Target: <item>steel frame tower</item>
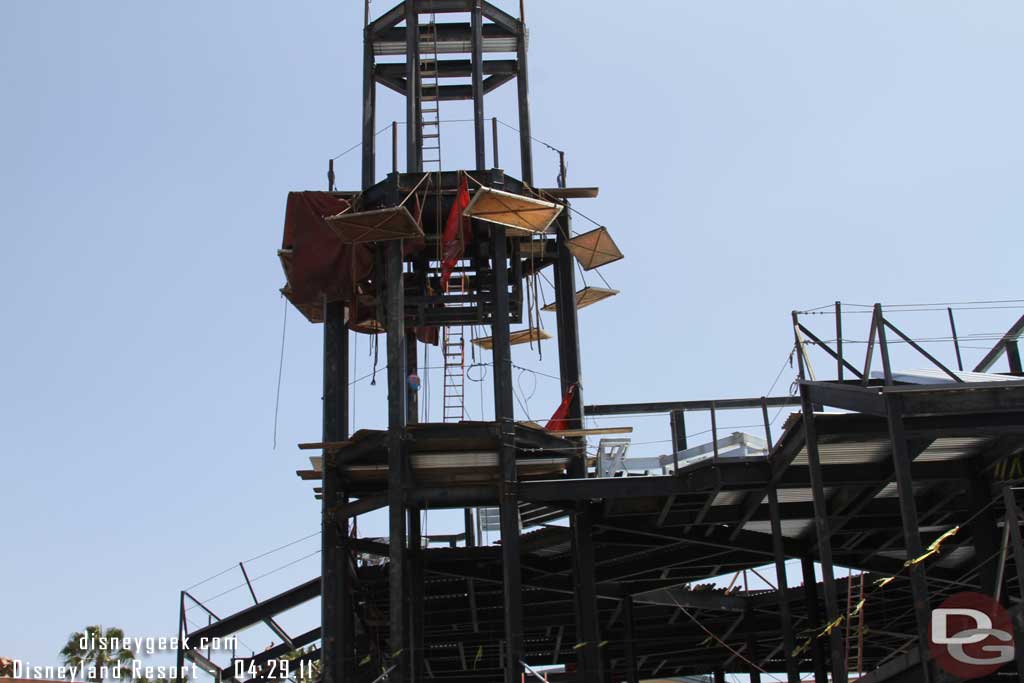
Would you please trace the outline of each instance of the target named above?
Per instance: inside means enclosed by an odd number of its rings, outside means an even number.
[[[521,236],[506,235],[506,227],[473,220],[475,232],[485,234],[483,244],[467,258],[474,275],[461,307],[436,308],[437,294],[416,285],[430,279],[433,263],[405,256],[401,239],[382,243],[374,280],[379,283],[377,306],[387,339],[388,425],[386,444],[388,475],[384,491],[389,512],[389,657],[393,667],[390,680],[409,681],[425,678],[423,663],[422,546],[419,513],[425,501],[410,464],[409,425],[416,422],[416,393],[407,388],[407,377],[416,371],[416,335],[410,331],[410,323],[459,325],[477,322],[490,325],[493,343],[495,442],[498,458],[495,484],[482,490],[449,496],[445,505],[495,504],[500,509],[505,618],[504,665],[506,683],[518,683],[522,674],[523,644],[517,478],[517,442],[511,369],[510,322],[521,322],[523,263],[519,251]],[[532,191],[533,176],[527,77],[527,31],[523,21],[482,0],[406,0],[372,20],[368,9],[364,32],[362,146],[362,197],[365,205],[394,206],[423,173],[424,155],[423,116],[426,103],[436,115],[440,100],[472,100],[475,168],[468,172],[478,184],[526,195]],[[347,520],[349,493],[344,472],[344,460],[355,458],[344,449],[325,448],[323,464],[322,670],[325,683],[355,680],[356,626]],[[565,243],[570,233],[568,212],[562,212],[540,256],[555,267],[558,340],[562,388],[577,385],[580,377],[573,260]],[[324,339],[324,446],[344,442],[348,435],[348,333],[344,302],[326,304]],[[486,165],[484,95],[512,79],[517,82],[521,177],[516,179]],[[376,92],[380,84],[405,96],[406,169],[377,182],[375,153]],[[597,644],[592,562],[579,563],[584,592],[581,598],[581,627]],[[469,23],[431,23],[429,67],[422,57],[421,15],[468,13]],[[589,547],[589,519],[584,505],[574,519],[575,542],[585,554]],[[439,193],[453,193],[458,186],[459,171],[440,171],[431,179]],[[570,468],[585,473],[583,440],[566,438],[561,445],[578,448]],[[581,653],[581,674],[599,672],[600,660],[594,649]],[[576,390],[569,417],[582,420],[582,398]],[[377,55],[405,55],[405,64],[377,63]],[[485,59],[485,53],[514,52],[515,59]],[[468,77],[471,84],[442,84],[444,80]],[[426,71],[432,84],[422,83]]]

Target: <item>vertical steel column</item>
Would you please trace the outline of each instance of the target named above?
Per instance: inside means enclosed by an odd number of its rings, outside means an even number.
[[[395,678],[400,683],[412,680],[410,625],[407,604],[408,577],[407,520],[405,497],[407,463],[405,433],[408,415],[408,384],[403,273],[403,240],[387,242],[385,249],[385,297],[389,422],[388,441],[389,565],[389,653],[393,660]],[[412,174],[422,169],[420,147],[419,26],[415,2],[405,2],[406,38],[406,170]]]
[[[776,485],[771,481],[767,489],[771,526],[773,559],[777,577],[777,590],[784,654],[788,683],[799,683],[800,679],[798,661],[794,659],[793,653],[796,648],[796,642],[789,599],[788,578],[786,572],[786,560],[781,523],[781,514]],[[761,407],[767,447],[770,455],[773,448],[773,442],[766,398],[761,397]]]
[[[634,605],[632,595],[627,595],[622,600],[622,617],[624,625],[624,660],[627,683],[639,683],[639,678],[638,674],[635,650],[635,642]]]
[[[409,381],[412,375],[417,373],[418,369],[417,344],[417,339],[414,331],[410,328],[406,333],[406,381],[405,383],[407,395],[407,424],[418,424],[418,410],[419,404],[418,399],[419,395],[418,390],[414,389],[411,382]]]
[[[572,225],[567,211],[563,211],[556,223],[558,232],[556,239],[557,254],[554,269],[557,336],[561,385],[563,395],[575,384],[576,388],[569,412],[571,429],[583,427],[582,398],[582,388],[580,384],[580,362],[578,320],[575,302],[575,282],[574,259],[568,247],[568,237]]]
[[[1019,511],[1016,502],[1015,494],[1009,485],[1003,488],[1003,498],[1006,509],[1005,514],[1005,522],[1009,531],[1009,541],[1013,549],[1014,562],[1019,593],[1024,596],[1024,547],[1021,536]],[[1015,655],[1018,681],[1024,681],[1024,616],[1019,610],[1013,620],[1015,647]]]
[[[903,423],[902,401],[898,396],[886,395],[886,405],[889,431],[892,444],[892,454],[895,478],[897,485],[904,538],[908,561],[923,555],[923,547],[921,542],[911,470],[911,460]],[[928,683],[932,679],[929,658],[929,628],[930,614],[928,588],[923,565],[917,562],[908,568],[918,635],[918,647],[924,683]]]
[[[486,150],[484,124],[484,97],[483,74],[482,28],[483,20],[481,0],[473,0],[473,6],[471,16],[472,40],[472,74],[471,83],[473,106],[475,152],[475,169],[480,170],[486,169]]]
[[[594,514],[593,507],[588,503],[581,503],[572,517],[571,531],[575,592],[577,610],[577,676],[580,683],[590,683],[603,681],[602,661],[600,647],[601,639],[597,606],[597,595],[592,523]]]
[[[529,186],[533,185],[532,141],[530,119],[528,89],[527,44],[527,33],[525,22],[521,16],[519,24],[519,33],[517,43],[517,81],[521,163],[522,169],[522,181]]]
[[[839,616],[836,589],[834,579],[830,528],[828,516],[828,508],[818,447],[813,408],[806,387],[801,385],[801,402],[815,517],[816,538],[820,562],[822,569],[826,616],[829,624]],[[830,636],[830,662],[834,680],[839,681],[846,681],[844,651],[842,635],[844,628],[834,628]]]
[[[673,462],[676,472],[679,468],[678,453],[687,449],[687,444],[685,420],[685,411],[679,410],[675,410],[670,412],[671,433],[673,449]]]
[[[602,681],[602,662],[598,647],[600,642],[592,536],[592,509],[587,504],[578,504],[576,512],[570,517],[574,575],[576,587],[575,602],[578,640],[584,644],[578,651],[579,662],[578,673],[581,681]],[[568,413],[571,427],[583,427],[583,401],[580,380],[579,338],[577,312],[575,302],[575,275],[573,259],[567,243],[570,232],[570,213],[566,210],[558,217],[557,254],[554,270],[560,376],[563,394],[575,385],[575,389]],[[587,477],[583,439],[578,442],[580,449],[570,463],[569,476],[577,478]],[[560,175],[559,182],[564,185],[564,175]]]
[[[794,336],[794,351],[797,358],[798,376],[798,380],[803,380],[808,378],[805,366],[805,361],[804,352],[802,344],[802,340],[799,329],[799,312],[794,310],[791,314]]]
[[[804,587],[804,599],[808,622],[812,634],[816,634],[821,628],[821,617],[817,591],[817,581],[814,569],[814,561],[808,557],[802,557],[801,565]],[[815,683],[828,683],[824,644],[818,638],[812,641],[810,650],[814,672]]]
[[[772,545],[773,557],[777,578],[777,592],[787,677],[788,683],[798,683],[800,679],[798,667],[798,663],[793,656],[796,645],[788,592],[788,579],[786,575],[786,568],[778,496],[776,487],[773,483],[768,488],[769,512],[771,519]]]
[[[422,528],[420,510],[416,508],[408,508],[409,546],[409,575],[408,586],[410,601],[410,636],[411,654],[410,680],[418,681],[427,679],[425,669],[424,634],[425,620],[423,583],[424,579],[424,562]]]
[[[836,301],[834,305],[834,310],[836,319],[835,323],[836,333],[837,377],[840,382],[844,381],[843,347],[842,328],[842,315],[841,302]]]
[[[374,184],[376,172],[375,149],[375,99],[374,60],[372,40],[368,27],[364,32],[363,102],[362,111],[362,185],[364,189]]]
[[[349,572],[348,519],[337,519],[336,508],[348,500],[341,488],[340,474],[335,466],[333,452],[324,451],[322,463],[323,482],[322,487],[321,664],[323,683],[340,683],[354,678],[355,634],[351,579]],[[342,441],[348,434],[349,396],[349,343],[344,302],[329,302],[325,304],[324,357],[323,441]],[[368,8],[364,23],[364,44],[361,167],[361,184],[364,189],[374,185],[376,178],[375,135],[376,107],[373,43],[369,30]]]
[[[496,117],[492,117],[492,141],[493,157],[492,168],[500,168],[498,137],[498,121]]]
[[[499,509],[502,549],[506,647],[505,683],[519,683],[522,674],[523,638],[520,551],[520,526],[518,504],[515,434],[509,320],[509,293],[506,228],[495,224],[492,228],[492,244],[495,303],[492,324],[495,415],[499,438],[499,462],[501,470],[499,488]]]
[[[398,151],[399,140],[398,131],[398,125],[396,121],[393,121],[391,126],[392,130],[392,173],[396,174],[399,172]]]
[[[884,382],[887,387],[893,384],[893,380],[891,364],[886,335],[886,328],[883,310],[880,304],[876,303],[874,306],[874,312],[873,317],[883,368]],[[865,380],[868,376],[868,372],[864,372]]]
[[[575,298],[575,279],[574,258],[568,246],[571,230],[571,215],[568,202],[565,202],[565,208],[556,220],[556,260],[553,267],[556,313],[556,321],[560,383],[563,396],[575,385],[575,389],[568,413],[570,427],[583,428],[583,405],[580,363],[578,319]],[[578,452],[568,468],[571,477],[586,477],[585,453]],[[559,187],[566,187],[565,167],[562,163],[558,179]],[[582,450],[585,446],[585,440],[580,439],[577,443]]]
[[[466,548],[475,546],[477,541],[473,508],[464,508],[465,544]],[[479,632],[479,624],[477,616],[476,605],[475,582],[472,578],[466,578],[467,595],[470,605],[471,621],[473,632]]]
[[[405,492],[407,463],[405,454],[406,398],[404,299],[402,272],[402,239],[387,242],[385,258],[385,284],[389,423],[388,437],[389,569],[390,654],[396,667],[394,674],[397,681],[403,683],[410,680],[408,614],[406,599],[407,566]]]
[[[326,683],[348,680],[353,671],[354,637],[352,589],[349,571],[348,520],[337,517],[337,507],[347,501],[333,451],[325,449],[323,454],[322,525],[322,602],[322,637],[321,660]],[[349,345],[344,302],[336,301],[325,304],[323,386],[323,442],[332,442],[346,439],[348,423]]]
[[[756,633],[752,611],[748,606],[744,614],[744,624],[746,645],[745,652],[745,656],[748,661],[748,671],[750,683],[761,683],[761,670],[758,665],[756,645]]]
[[[991,490],[983,469],[982,459],[978,458],[976,462],[972,462],[971,473],[967,491],[970,514],[969,529],[975,551],[975,560],[978,564],[978,587],[980,592],[992,596],[996,596],[999,568],[992,559],[1000,550],[1000,538],[994,513],[991,507]]]
[[[466,547],[472,547],[476,545],[475,532],[475,528],[472,508],[464,508],[465,543]]]
[[[184,643],[187,631],[186,626],[185,591],[180,591],[179,610],[178,640],[176,651],[176,667],[175,679],[177,683],[184,683],[185,677],[183,670],[184,666],[185,656]]]
[[[421,106],[420,95],[421,91],[420,84],[419,64],[420,60],[418,14],[413,0],[408,0],[405,4],[406,36],[406,80],[407,84],[406,105],[406,159],[407,171],[411,173],[420,172],[422,167],[420,116]]]

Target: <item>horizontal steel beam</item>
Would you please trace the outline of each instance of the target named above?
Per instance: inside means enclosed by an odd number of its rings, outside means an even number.
[[[913,386],[900,386],[888,387],[884,390],[885,394],[898,394],[902,403],[902,409],[906,415],[969,413],[1018,412],[1024,411],[1024,380],[1018,381],[1000,381],[989,383],[971,383],[943,385]]]
[[[709,400],[701,400],[615,404],[597,404],[585,406],[584,411],[587,416],[622,415],[654,413],[667,413],[673,411],[701,411],[710,410],[713,406],[716,411],[742,409],[760,409],[762,398],[740,398]],[[764,399],[768,407],[795,406],[800,404],[800,397],[768,397]]]
[[[472,76],[472,60],[466,59],[453,59],[451,60],[438,60],[437,65],[438,78],[467,78]],[[483,60],[483,75],[515,75],[517,71],[517,62],[513,59],[505,60]],[[381,63],[374,66],[375,76],[404,80],[406,75],[406,63]]]
[[[886,412],[884,399],[879,387],[864,387],[832,382],[801,381],[801,385],[807,387],[811,403],[880,416],[884,416]]]

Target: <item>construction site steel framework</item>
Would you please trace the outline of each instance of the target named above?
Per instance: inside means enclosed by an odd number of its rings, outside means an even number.
[[[211,624],[187,631],[185,602],[202,603],[183,591],[179,632],[197,642],[266,622],[282,641],[266,651],[238,657],[246,670],[318,642],[303,658],[320,661],[325,683],[437,680],[518,683],[540,665],[566,665],[549,680],[633,682],[658,676],[747,674],[755,682],[766,672],[783,672],[789,683],[812,671],[815,680],[932,681],[946,680],[928,650],[928,612],[950,594],[971,589],[994,596],[1009,609],[1020,637],[1024,561],[1014,483],[1024,479],[1024,382],[1018,348],[1024,317],[1011,326],[972,372],[951,369],[906,333],[880,304],[872,310],[865,357],[854,359],[843,346],[843,313],[837,304],[833,342],[794,312],[796,395],[587,406],[583,404],[568,187],[538,190],[533,183],[527,73],[527,32],[523,21],[481,0],[408,0],[364,23],[362,188],[332,194],[369,213],[400,206],[426,181],[433,189],[423,213],[448,214],[463,182],[562,207],[550,228],[532,236],[527,260],[522,234],[474,216],[475,248],[459,259],[469,285],[458,307],[447,306],[435,283],[439,259],[410,255],[399,238],[378,241],[365,291],[387,346],[388,428],[348,433],[350,301],[324,301],[323,428],[319,463],[299,476],[322,481],[322,575],[223,618],[206,609]],[[659,471],[599,476],[587,459],[585,437],[517,422],[514,412],[510,323],[522,320],[521,282],[529,270],[552,267],[561,393],[572,395],[568,419],[582,433],[586,417],[664,413],[673,444]],[[493,348],[494,421],[417,424],[416,394],[408,379],[416,370],[416,325],[486,324]],[[424,174],[423,109],[453,99],[472,99],[475,168]],[[517,82],[521,178],[508,175],[486,161],[484,94],[513,79]],[[375,144],[377,85],[406,96],[406,169],[378,180]],[[501,543],[479,546],[471,522],[444,547],[425,545],[419,510],[498,506]],[[764,454],[727,458],[717,424],[723,413],[755,410],[762,416]],[[767,589],[715,588],[702,580],[773,564],[778,582]],[[284,633],[273,617],[319,596],[322,622],[299,635]],[[894,369],[889,351],[896,342],[917,352],[935,373],[921,382]],[[354,537],[348,521],[382,507],[388,510],[389,534],[385,540]],[[686,420],[696,412],[710,416],[711,434],[706,458],[682,461],[696,447],[687,443]],[[431,23],[431,53],[469,58],[422,60],[424,15],[468,14],[469,22]],[[197,649],[181,649],[179,663],[189,657],[221,680],[235,679],[234,669],[212,661]],[[468,84],[423,86],[424,69],[439,79],[471,79]],[[803,584],[788,586],[786,561],[799,560]],[[793,410],[775,439],[769,411]],[[524,533],[522,519],[568,519]],[[813,373],[812,353],[828,359],[828,377]],[[440,239],[441,225],[423,223],[427,245]],[[1024,646],[1008,669],[1024,681]],[[837,567],[864,572],[858,583],[837,575]],[[379,55],[404,55],[405,63],[376,62]],[[998,358],[1006,358],[1010,372],[991,372]],[[515,59],[484,59],[491,52],[515,53]]]

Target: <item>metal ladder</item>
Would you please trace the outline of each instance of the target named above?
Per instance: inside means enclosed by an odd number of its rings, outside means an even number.
[[[443,422],[461,422],[465,417],[465,340],[462,326],[446,326],[443,331],[442,350],[444,361],[443,416]],[[463,275],[456,274],[448,283],[448,293],[464,293]]]
[[[431,13],[429,22],[420,26],[419,92],[421,149],[423,170],[427,172],[442,172],[441,140],[440,136],[438,40],[436,14]],[[443,422],[459,422],[465,419],[465,341],[462,326],[447,326],[443,328],[442,349],[444,363]],[[461,276],[456,276],[449,281],[447,292],[464,293],[464,284]]]
[[[432,13],[429,23],[421,26],[420,43],[419,77],[420,127],[423,171],[440,171],[442,167],[440,134],[438,40],[436,15]],[[431,88],[431,94],[424,94],[427,87]]]

